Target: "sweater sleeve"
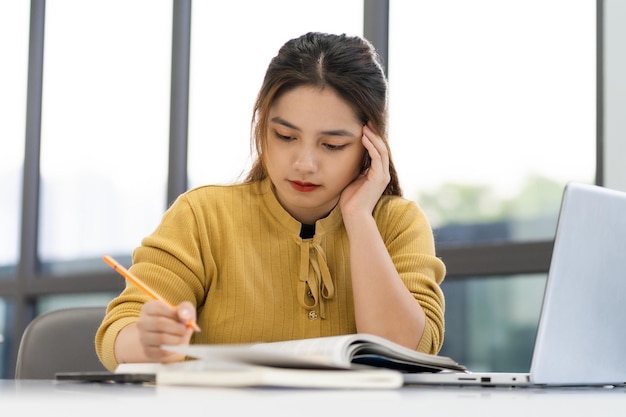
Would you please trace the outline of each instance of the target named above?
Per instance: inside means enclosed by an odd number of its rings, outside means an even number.
[[[423,309],[426,316],[426,324],[417,350],[434,354],[440,350],[443,342],[445,324],[444,319],[445,302],[443,293],[440,287],[445,275],[445,264],[436,256],[433,232],[427,218],[415,202],[397,197],[383,197],[375,210],[374,214],[382,236],[394,264],[401,278],[413,296]]]
[[[185,300],[201,305],[205,297],[205,289],[208,285],[203,260],[210,266],[211,260],[206,258],[209,251],[202,253],[201,248],[204,243],[199,237],[197,219],[184,194],[168,210],[156,230],[150,235],[143,239],[142,243],[133,253],[133,265],[128,269],[175,306]],[[137,320],[144,302],[149,301],[149,297],[131,283],[127,283],[125,289],[109,303],[106,315],[96,334],[96,351],[103,365],[110,370],[114,370],[117,365],[114,353],[115,340],[120,331],[127,325]]]

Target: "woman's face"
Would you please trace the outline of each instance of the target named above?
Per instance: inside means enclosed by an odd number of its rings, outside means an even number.
[[[280,203],[294,218],[303,223],[310,224],[327,215],[336,205],[343,189],[359,175],[365,149],[361,142],[363,127],[352,108],[332,90],[303,86],[286,92],[276,100],[269,112],[267,138],[264,156],[267,172],[275,188],[276,195]]]

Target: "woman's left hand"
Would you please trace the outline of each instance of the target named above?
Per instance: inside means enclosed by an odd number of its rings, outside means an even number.
[[[369,124],[363,127],[363,133],[362,142],[371,160],[370,166],[362,172],[342,191],[339,202],[344,220],[352,216],[357,216],[363,214],[371,215],[376,204],[390,181],[389,162],[389,156],[387,148],[381,137],[372,130]]]

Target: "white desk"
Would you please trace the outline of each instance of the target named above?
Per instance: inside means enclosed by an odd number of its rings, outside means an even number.
[[[411,386],[396,390],[320,390],[258,389],[228,389],[81,383],[32,380],[0,380],[0,415],[81,416],[101,416],[121,417],[135,414],[150,417],[161,415],[191,417],[205,415],[254,416],[265,415],[272,416],[318,417],[339,416],[373,416],[394,417],[399,415],[436,417],[445,416],[535,416],[626,416],[626,388],[531,389],[527,388],[462,388]]]

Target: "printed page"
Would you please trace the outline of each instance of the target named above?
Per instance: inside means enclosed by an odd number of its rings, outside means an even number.
[[[351,363],[345,352],[346,344],[344,336],[337,338],[325,338],[297,340],[282,342],[236,345],[194,345],[166,346],[162,348],[207,361],[228,361],[259,365],[298,368],[322,368],[351,369]]]

